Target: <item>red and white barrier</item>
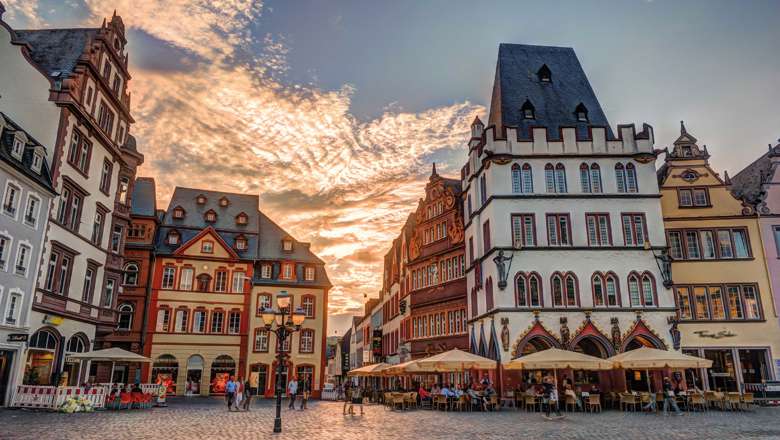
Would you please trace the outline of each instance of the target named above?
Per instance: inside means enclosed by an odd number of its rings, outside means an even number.
[[[18,385],[11,406],[16,407],[30,408],[53,409],[56,401],[56,395],[57,387],[51,386]]]
[[[94,387],[86,390],[80,387],[59,387],[57,390],[57,397],[55,403],[54,409],[59,408],[68,398],[75,397],[82,397],[91,402],[93,408],[97,409],[104,408],[105,404],[106,390],[102,387]]]

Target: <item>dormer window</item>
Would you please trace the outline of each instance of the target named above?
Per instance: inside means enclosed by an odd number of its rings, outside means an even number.
[[[219,199],[219,206],[222,207],[226,207],[229,205],[229,201],[228,198],[223,196],[223,197]]]
[[[172,245],[178,245],[180,241],[180,235],[177,231],[173,230],[171,230],[168,234],[166,240],[167,244]]]
[[[575,112],[575,114],[578,122],[587,122],[588,120],[588,111],[586,107],[585,107],[583,103],[581,103],[576,107]]]
[[[248,222],[248,218],[247,214],[243,213],[241,213],[237,216],[236,217],[236,224],[239,225],[246,225]]]
[[[23,153],[24,149],[24,144],[25,144],[22,138],[18,137],[16,137],[13,142],[12,151],[12,156],[18,160],[22,160]]]
[[[199,194],[196,199],[196,203],[199,205],[205,205],[207,201],[207,199],[203,194]]]
[[[32,170],[37,174],[40,174],[42,166],[43,161],[43,157],[42,156],[38,151],[33,154],[33,158],[31,166]]]
[[[545,63],[538,71],[537,74],[538,77],[540,82],[544,82],[547,83],[551,82],[551,71]]]
[[[234,245],[237,250],[246,250],[247,248],[247,239],[242,236],[238,236],[240,237],[236,237]]]
[[[204,218],[206,222],[210,222],[212,223],[216,221],[217,217],[216,211],[210,210],[205,213]]]
[[[284,251],[291,252],[293,249],[293,244],[292,240],[288,239],[284,239],[282,243],[282,247]]]
[[[535,109],[532,103],[528,100],[527,99],[521,108],[521,112],[523,119],[528,119],[530,120],[535,119]]]
[[[184,209],[180,207],[176,207],[173,211],[173,218],[176,219],[183,219],[185,215],[185,213]]]

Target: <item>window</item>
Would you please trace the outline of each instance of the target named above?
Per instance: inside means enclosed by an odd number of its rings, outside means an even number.
[[[512,192],[516,194],[518,193],[522,193],[522,186],[521,169],[519,165],[515,164],[511,167],[512,188]]]
[[[244,272],[238,271],[234,271],[232,278],[232,292],[237,293],[243,293],[244,289],[244,284],[245,276]]]
[[[635,166],[631,163],[626,164],[618,163],[615,167],[615,171],[617,187],[618,192],[623,193],[627,192],[632,193],[638,192],[638,186]]]
[[[667,231],[670,243],[670,251],[673,258],[690,260],[709,259],[752,258],[746,229],[741,228],[710,230],[696,230],[692,229],[680,231]],[[684,243],[680,241],[684,238]]]
[[[517,164],[512,165],[512,185],[513,193],[533,193],[533,188],[532,171],[530,165],[526,163],[521,167]]]
[[[112,171],[112,163],[106,159],[103,164],[101,171],[100,185],[99,187],[100,191],[106,194],[110,192],[111,181]]]
[[[211,333],[223,333],[224,317],[224,312],[220,311],[212,311],[211,329]]]
[[[259,294],[257,298],[257,305],[258,311],[256,313],[261,314],[263,310],[271,308],[272,298],[270,294]]]
[[[526,100],[522,106],[521,107],[521,113],[523,117],[523,119],[534,119],[535,117],[535,109],[533,105],[530,101],[531,100]]]
[[[194,269],[190,267],[182,267],[180,274],[179,286],[179,290],[191,291],[193,287]]]
[[[583,103],[579,103],[575,109],[575,114],[578,122],[587,122],[588,120],[588,111],[586,107]]]
[[[266,279],[270,279],[272,275],[272,266],[269,264],[262,264],[261,267],[261,278]]]
[[[293,249],[293,244],[292,240],[283,240],[282,245],[283,250],[287,252],[291,252]]]
[[[11,240],[8,236],[0,235],[0,270],[6,270],[7,265],[6,264],[8,257],[10,253]]]
[[[129,178],[125,177],[121,177],[119,180],[118,199],[121,204],[126,205],[128,200],[127,199],[129,188]]]
[[[281,340],[282,344],[280,350],[282,352],[290,352],[291,341],[292,339],[292,335],[290,335],[282,341]]]
[[[239,225],[246,225],[248,222],[248,217],[246,214],[242,213],[236,217],[236,223]]]
[[[124,228],[120,225],[114,225],[112,229],[111,242],[111,252],[116,254],[120,253],[122,245],[122,240],[124,233]]]
[[[242,236],[240,236],[235,239],[235,248],[240,251],[248,249],[247,248],[247,239]]]
[[[240,312],[236,311],[229,312],[228,327],[228,334],[236,334],[240,333],[241,322],[241,316]]]
[[[259,352],[268,352],[269,338],[269,332],[263,329],[257,328],[255,330],[254,350],[252,351]]]
[[[691,190],[687,189],[679,189],[678,192],[678,202],[680,207],[688,207],[693,206],[693,202]]]
[[[699,234],[694,230],[685,231],[686,249],[688,259],[700,259],[699,242]]]
[[[67,181],[65,181],[60,196],[58,205],[57,222],[66,228],[74,232],[78,232],[78,228],[81,220],[82,202],[86,194]]]
[[[709,296],[712,313],[712,320],[722,320],[726,319],[725,303],[724,305],[722,290],[720,286],[712,286],[708,288]]]
[[[645,244],[646,230],[644,214],[622,214],[622,221],[624,237],[624,244],[627,246],[641,246]]]
[[[107,59],[104,64],[103,73],[102,73],[105,80],[108,82],[111,76],[112,67],[109,61]]]
[[[216,221],[217,217],[216,212],[212,210],[210,210],[205,213],[204,219],[206,222],[210,222],[212,223]]]
[[[554,168],[552,164],[547,164],[545,167],[545,185],[547,193],[555,193],[555,173]]]
[[[37,226],[38,217],[40,205],[40,200],[34,196],[28,195],[24,218],[23,220],[26,225],[36,228]]]
[[[704,230],[700,232],[701,243],[702,249],[702,258],[707,259],[716,259],[716,250],[713,232],[708,230]]]
[[[87,174],[91,157],[92,145],[80,131],[74,129],[72,134],[68,158],[68,162],[75,168],[83,174]]]
[[[211,284],[211,276],[207,274],[199,274],[196,279],[197,286],[197,291],[202,292],[208,292]],[[225,291],[223,286],[223,290],[214,290],[217,291]],[[226,275],[226,272],[220,272],[223,273]]]
[[[228,198],[223,196],[219,200],[219,206],[223,207],[227,207],[229,204],[229,200]]]
[[[630,305],[633,307],[637,307],[641,305],[641,296],[638,276],[633,274],[629,276],[628,281],[629,293]]]
[[[158,310],[157,316],[156,329],[157,332],[169,332],[170,310],[162,308]]]
[[[216,292],[227,292],[227,275],[228,277],[227,271],[223,270],[218,270],[215,274],[215,286],[214,288]]]
[[[171,266],[166,266],[163,270],[161,286],[162,289],[174,289],[174,282],[175,278],[176,268]]]
[[[178,245],[180,240],[180,235],[176,230],[172,230],[168,232],[166,240],[169,245]]]
[[[205,333],[206,329],[207,316],[207,312],[204,310],[196,310],[193,314],[193,325],[192,329],[193,333]]]
[[[605,282],[607,298],[607,306],[618,306],[620,303],[619,299],[618,282],[617,277],[609,273],[605,278]]]
[[[24,146],[25,144],[23,140],[19,138],[15,138],[13,142],[11,154],[12,153],[13,158],[14,157],[18,160],[22,160],[24,150]]]
[[[514,214],[511,216],[512,222],[512,228],[513,246],[517,248],[529,246],[536,246],[536,241],[535,218],[534,214]]]
[[[542,303],[541,281],[537,274],[525,274],[521,272],[516,276],[516,299],[518,307],[541,307]]]
[[[315,297],[308,295],[302,298],[302,307],[304,311],[307,318],[314,318],[315,314]]]
[[[745,285],[747,286],[742,286],[745,307],[746,317],[748,319],[761,319],[761,311],[758,297],[755,286]]]
[[[705,207],[710,206],[708,190],[707,188],[688,188],[684,189],[678,189],[678,202],[680,207]]]
[[[204,240],[201,244],[201,252],[209,254],[213,253],[214,241]]]
[[[556,246],[571,245],[571,234],[569,218],[569,214],[547,214],[547,221],[548,243],[551,246]]]
[[[111,138],[113,132],[114,118],[114,114],[108,107],[105,103],[101,101],[98,111],[98,124],[103,131]]]
[[[105,282],[105,286],[103,298],[103,307],[108,308],[112,307],[115,294],[115,283],[114,279],[107,279]]]
[[[70,278],[71,263],[74,256],[56,247],[53,247],[49,259],[47,266],[44,287],[48,291],[62,295],[67,291]]]
[[[483,173],[480,177],[479,183],[480,182],[479,188],[480,186],[480,206],[484,205],[486,203],[487,199],[487,190],[486,175]]]
[[[677,231],[669,231],[668,234],[670,254],[673,259],[682,259],[684,258],[682,245],[681,232]]]
[[[541,82],[551,82],[551,72],[549,68],[548,68],[546,64],[545,64],[538,70],[537,75],[538,77]]]
[[[183,219],[185,214],[185,213],[184,209],[180,207],[176,207],[173,211],[173,218],[176,219]]]
[[[739,286],[727,286],[727,290],[729,305],[729,317],[732,319],[744,319],[744,309]]]
[[[95,275],[95,271],[92,267],[88,267],[85,272],[84,280],[83,284],[82,293],[82,301],[87,303],[91,303],[92,296],[93,290],[93,283]]]
[[[553,305],[559,307],[563,305],[563,278],[559,275],[554,275],[551,282],[552,286]]]
[[[16,218],[16,214],[18,207],[19,201],[21,197],[21,192],[20,188],[13,184],[9,183],[6,186],[2,209],[4,213],[12,217]]]
[[[32,169],[36,174],[40,174],[43,163],[43,156],[37,151],[32,154],[34,155],[33,156],[32,165],[31,164]]]
[[[11,292],[8,298],[8,303],[6,307],[5,322],[7,324],[13,325],[18,323],[21,306],[22,297],[20,293]]]
[[[750,257],[750,254],[747,239],[747,234],[745,230],[740,230],[737,229],[729,231],[731,232],[734,245],[734,249],[736,258],[746,258]]]
[[[693,190],[693,200],[694,206],[709,206],[708,193],[706,188],[698,188]]]
[[[131,330],[132,326],[133,312],[133,305],[125,303],[119,306],[118,310],[119,314],[118,320],[117,329],[121,331],[127,331]]]
[[[120,76],[117,73],[114,77],[113,81],[112,88],[115,94],[119,95],[120,92],[121,80]]]
[[[303,329],[300,334],[300,340],[299,353],[314,353],[314,330],[310,329]]]
[[[490,224],[489,220],[488,220],[483,223],[483,252],[486,254],[491,247],[491,245]]]
[[[690,302],[689,293],[689,289],[686,287],[677,287],[676,290],[678,313],[681,320],[687,320],[692,319],[692,312]]]
[[[655,282],[653,277],[649,273],[644,273],[641,278],[641,287],[643,306],[653,306],[655,303]]]
[[[31,247],[28,245],[20,243],[17,249],[17,255],[15,268],[14,273],[21,276],[26,277],[30,261],[32,257],[31,252]]]
[[[90,239],[92,243],[99,247],[102,241],[102,236],[104,224],[105,214],[103,211],[98,208],[96,211],[93,222],[92,234]]]
[[[188,316],[188,311],[186,310],[180,309],[176,311],[175,318],[174,331],[180,333],[187,332]]]
[[[589,166],[584,163],[580,167],[580,176],[582,192],[585,193],[602,193],[602,186],[600,172],[600,167],[595,163]]]
[[[594,306],[604,306],[606,302],[605,301],[605,288],[603,279],[601,275],[596,272],[592,277],[592,286]]]
[[[292,263],[283,263],[282,266],[282,274],[281,278],[286,279],[288,280],[293,279],[293,269],[294,267]]]
[[[611,244],[611,240],[609,216],[608,214],[586,214],[586,222],[588,238],[588,242],[590,246],[607,246]]]
[[[315,277],[315,267],[311,266],[307,266],[304,271],[304,279],[307,281],[314,281]]]
[[[141,223],[131,223],[128,232],[127,237],[135,239],[143,239],[146,235],[147,228],[145,224]]]
[[[206,201],[207,203],[207,198],[202,194],[201,194],[196,197],[196,203],[199,205],[205,205]]]

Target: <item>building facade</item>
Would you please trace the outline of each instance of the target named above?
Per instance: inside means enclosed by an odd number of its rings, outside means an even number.
[[[404,248],[405,260],[405,290],[411,313],[402,323],[404,341],[409,341],[412,360],[425,357],[455,348],[467,350],[469,346],[466,328],[467,313],[466,308],[465,250],[460,180],[441,177],[434,166],[425,190],[425,197],[419,200],[413,219],[410,237]]]
[[[469,337],[473,351],[504,362],[547,347],[563,347],[604,358],[642,345],[668,349],[674,346],[670,322],[675,313],[675,302],[663,266],[656,259],[666,247],[656,174],[653,129],[645,124],[639,133],[633,125],[621,125],[613,132],[572,48],[501,44],[499,54],[487,129],[478,119],[473,123],[467,164],[462,168],[462,189],[465,217],[466,267]],[[602,387],[623,387],[629,378],[601,374]],[[499,372],[505,385],[519,378]],[[585,385],[592,379],[587,375],[575,378],[576,383]]]
[[[47,225],[50,202],[55,195],[52,185],[49,165],[46,161],[46,149],[12,120],[9,116],[0,112],[0,187],[2,191],[2,204],[0,208],[0,407],[9,402],[16,384],[21,383],[31,322],[31,309]]]
[[[683,352],[713,360],[713,368],[706,370],[691,372],[700,388],[736,391],[775,377],[774,367],[780,345],[780,334],[758,217],[753,206],[740,200],[730,192],[732,185],[727,175],[721,177],[709,164],[710,155],[705,147],[700,147],[696,138],[681,125],[681,134],[667,154],[664,166],[659,170],[664,220],[669,246]]]
[[[143,355],[146,338],[145,328],[150,316],[145,312],[151,300],[152,277],[154,272],[156,236],[162,213],[157,211],[155,181],[151,178],[140,177],[135,180],[132,196],[130,215],[131,222],[125,233],[125,260],[121,282],[122,288],[118,296],[117,309],[118,316],[115,330],[99,340],[98,345],[102,348],[116,347]],[[98,367],[97,378],[98,383],[112,382],[125,383],[133,383],[141,380],[141,370],[137,363],[119,363],[114,366],[114,377],[109,379],[111,369],[109,364],[105,363]]]
[[[14,112],[15,119],[37,139],[49,146],[46,159],[51,165],[53,186],[58,194],[51,210],[39,277],[30,320],[33,333],[29,342],[25,382],[42,384],[61,383],[75,384],[79,376],[86,377],[85,365],[66,362],[69,354],[90,350],[98,338],[111,332],[117,321],[116,303],[122,273],[125,231],[129,221],[130,197],[136,168],[144,158],[127,141],[132,120],[130,109],[125,31],[121,18],[115,15],[97,28],[12,30],[4,23],[5,52],[19,51],[32,68],[22,66],[17,60],[0,63],[0,77],[24,78],[3,89],[2,111]]]

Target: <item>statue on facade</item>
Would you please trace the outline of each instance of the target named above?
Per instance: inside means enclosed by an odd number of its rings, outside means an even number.
[[[504,351],[508,351],[510,342],[510,336],[508,328],[509,318],[501,318],[501,323],[502,327],[501,334],[501,339],[502,347]]]
[[[665,247],[656,258],[659,264],[662,274],[664,287],[669,288],[673,285],[672,276],[672,259],[667,249]]]
[[[568,349],[570,336],[570,331],[567,324],[568,320],[567,317],[561,317],[560,320],[561,327],[560,328],[561,340],[561,344],[564,349]]]
[[[671,324],[669,331],[672,341],[674,350],[679,350],[681,343],[681,334],[678,328],[678,319],[675,317],[671,317],[668,319],[668,323]]]
[[[498,274],[498,285],[499,289],[504,290],[507,285],[507,280],[509,268],[511,268],[511,263],[513,256],[507,257],[504,256],[504,251],[500,250],[497,256],[493,260],[496,265],[497,270]]]
[[[618,318],[613,316],[610,321],[611,325],[612,325],[611,332],[612,341],[614,349],[619,352],[621,344],[621,333],[619,325]]]

